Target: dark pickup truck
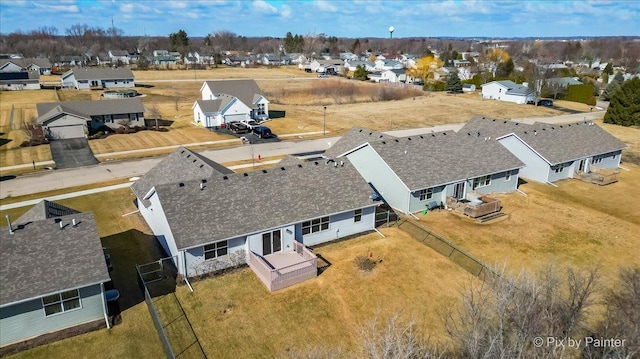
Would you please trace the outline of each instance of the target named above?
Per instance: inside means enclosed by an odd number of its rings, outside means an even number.
[[[248,133],[249,132],[249,128],[244,124],[239,122],[233,122],[229,123],[229,128],[233,133],[237,133],[239,134],[244,133]]]

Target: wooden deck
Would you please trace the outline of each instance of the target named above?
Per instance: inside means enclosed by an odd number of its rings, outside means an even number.
[[[301,282],[317,276],[317,257],[303,245],[294,241],[294,250],[274,253],[263,257],[249,251],[249,266],[270,291],[275,291]]]
[[[477,198],[483,203],[479,204],[475,204],[469,200],[463,199],[459,200],[453,197],[447,197],[446,203],[448,207],[471,218],[476,218],[501,211],[502,207],[500,201],[491,197],[485,195]]]
[[[587,172],[576,170],[574,174],[574,178],[599,185],[607,185],[613,183],[618,182],[618,177],[619,171],[597,167],[598,166],[591,165],[589,171]]]

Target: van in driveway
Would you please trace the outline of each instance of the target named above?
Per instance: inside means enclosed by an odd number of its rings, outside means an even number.
[[[273,135],[271,131],[268,127],[264,126],[257,126],[252,129],[253,134],[260,138],[268,138],[273,137]]]

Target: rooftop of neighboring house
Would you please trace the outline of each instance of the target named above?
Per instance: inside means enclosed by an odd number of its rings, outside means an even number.
[[[118,68],[97,68],[75,68],[70,70],[62,75],[62,79],[67,78],[70,74],[74,75],[76,80],[113,80],[128,79],[133,80],[134,76],[131,69],[122,67]]]
[[[10,82],[21,82],[27,80],[30,82],[35,82],[35,83],[39,82],[40,75],[38,71],[23,71],[19,72],[0,72],[0,81],[12,83]]]
[[[130,55],[128,51],[120,50],[110,50],[110,54],[115,57],[129,57],[129,55]]]
[[[106,282],[110,280],[101,244],[93,214],[87,212],[82,213],[49,201],[42,201],[12,223],[13,234],[9,233],[9,227],[2,227],[3,234],[0,239],[0,306],[3,306],[68,290]]]
[[[206,178],[216,175],[223,175],[235,173],[233,171],[220,164],[184,147],[180,147],[167,156],[130,187],[138,199],[143,199],[154,186],[168,183],[181,182]],[[148,205],[148,200],[143,204]]]
[[[94,101],[70,101],[47,103],[38,103],[36,106],[38,113],[38,123],[41,123],[60,113],[70,113],[85,117],[104,115],[124,114],[135,113],[144,113],[144,106],[140,98],[133,98],[131,99],[118,99]]]
[[[334,159],[352,149],[365,143],[385,139],[390,140],[396,137],[379,132],[356,126],[354,127],[346,133],[328,149],[324,153],[325,157]]]
[[[348,161],[336,162],[327,160],[278,166],[272,169],[258,170],[245,173],[219,174],[188,181],[176,181],[156,185],[155,189],[179,249],[189,248],[218,240],[228,239],[262,231],[273,229],[311,219],[377,205],[378,203],[369,198],[373,190]]]
[[[52,66],[48,58],[12,58],[10,59],[0,59],[0,68],[7,63],[10,62],[25,69],[32,64],[42,68],[51,68]]]
[[[212,93],[217,94],[227,94],[236,97],[246,105],[251,107],[251,106],[260,96],[264,97],[264,93],[253,79],[239,79],[235,80],[216,80],[206,81],[201,89],[201,92],[205,85],[208,86]]]
[[[571,77],[562,77],[560,78],[550,78],[545,81],[550,85],[554,85],[562,87],[566,87],[569,85],[579,85],[583,83],[581,82],[575,78]]]
[[[544,158],[551,164],[558,164],[586,157],[618,151],[627,147],[624,143],[591,121],[584,121],[565,124],[549,124],[537,122],[533,124],[527,124],[514,121],[493,119],[480,116],[476,116],[463,126],[458,133],[479,133],[480,137],[490,136],[494,138],[499,138],[511,134],[515,134],[530,147]]]

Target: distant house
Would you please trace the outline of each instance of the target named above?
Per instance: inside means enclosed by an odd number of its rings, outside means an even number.
[[[435,204],[447,203],[449,197],[456,201],[463,201],[493,192],[511,192],[517,189],[519,169],[524,166],[520,160],[494,140],[481,137],[475,135],[450,131],[398,138],[381,134],[360,128],[354,128],[334,144],[340,151],[327,151],[326,155],[338,161],[346,158],[375,190],[389,206],[405,213],[417,212]]]
[[[348,162],[303,162],[290,158],[275,168],[244,173],[234,173],[220,165],[184,148],[178,148],[132,186],[141,213],[166,251],[173,257],[179,273],[187,277],[197,276],[246,262],[271,291],[317,276],[316,257],[306,247],[373,230],[375,207],[379,204],[368,197],[372,194],[371,188]],[[248,188],[253,189],[252,200],[246,201]]]
[[[77,89],[106,88],[126,88],[135,86],[134,77],[132,71],[128,68],[75,68],[62,75],[61,80],[62,87],[73,87]]]
[[[36,71],[23,71],[21,72],[0,72],[0,89],[5,91],[28,90],[40,90],[40,74]]]
[[[197,100],[192,107],[194,114],[194,123],[204,127],[216,127],[231,122],[252,119],[260,121],[264,120],[268,118],[268,108],[269,102],[264,96],[262,91],[254,80],[250,79],[243,79],[239,80],[224,80],[208,81],[204,82],[200,90],[202,96],[202,100]]]
[[[167,50],[153,50],[153,56],[150,62],[154,65],[174,65],[178,63],[181,59],[181,55],[176,52],[170,52]]]
[[[107,126],[111,128],[117,128],[126,125],[132,127],[145,127],[144,114],[144,106],[139,98],[121,99],[95,101],[72,101],[49,103],[38,103],[36,106],[38,113],[37,123],[43,126],[44,131],[49,139],[57,139],[80,138],[85,137],[88,132],[89,128],[98,129],[103,126]]]
[[[550,78],[545,81],[547,85],[553,88],[565,89],[570,85],[579,85],[583,84],[583,83],[575,78],[571,77],[563,77],[559,78]]]
[[[3,234],[0,239],[0,356],[10,353],[24,341],[31,340],[37,343],[47,342],[105,326],[109,326],[104,284],[110,279],[94,216],[90,213],[82,213],[49,201],[43,200],[2,230]]]
[[[41,75],[51,75],[52,66],[50,62],[47,58],[19,58],[13,59],[0,59],[0,72],[22,72],[33,71],[37,72]]]
[[[109,52],[109,56],[111,60],[112,63],[117,64],[123,64],[127,65],[131,63],[131,57],[128,51],[118,50],[110,50]]]
[[[374,68],[379,71],[389,70],[396,69],[403,69],[403,64],[399,61],[397,61],[389,59],[378,59],[380,60],[376,60],[374,64]]]
[[[539,182],[546,183],[554,182],[563,179],[574,178],[578,172],[594,172],[598,168],[617,169],[620,163],[621,151],[626,148],[625,144],[592,122],[581,122],[565,124],[555,124],[535,123],[531,125],[512,121],[492,119],[476,116],[461,129],[459,133],[476,133],[480,137],[491,137],[507,149],[526,165],[521,171],[522,177]]]
[[[326,72],[326,68],[330,66],[340,69],[343,65],[343,61],[338,59],[322,59],[320,60],[314,60],[310,62],[309,67],[311,68],[312,72]]]
[[[392,83],[397,83],[401,82],[403,83],[407,81],[406,70],[404,69],[394,69],[392,70],[386,70],[381,72],[381,79]]]
[[[464,93],[473,93],[476,91],[476,87],[475,84],[463,84],[462,91]]]
[[[516,103],[519,104],[526,104],[527,102],[534,101],[535,97],[534,91],[526,86],[517,84],[508,80],[502,81],[494,81],[482,85],[482,97],[485,99],[491,99]]]
[[[375,71],[375,63],[370,61],[361,61],[357,60],[355,61],[350,61],[346,62],[344,66],[348,67],[350,72],[351,71],[356,71],[357,67],[359,66],[363,66],[367,72],[371,72]]]

